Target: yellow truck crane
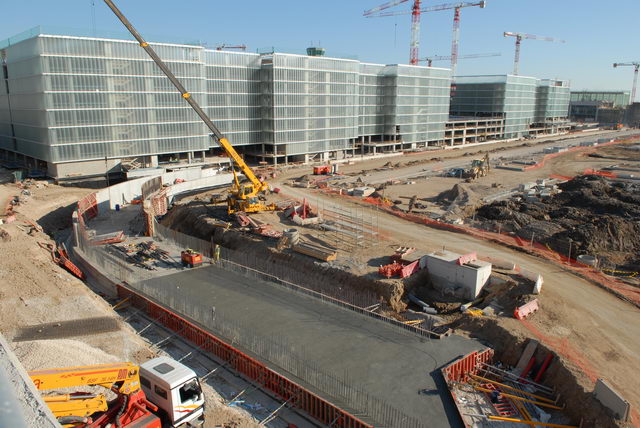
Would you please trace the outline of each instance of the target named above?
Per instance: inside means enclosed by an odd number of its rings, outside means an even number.
[[[259,180],[251,169],[240,156],[233,147],[180,82],[173,73],[160,58],[154,50],[142,37],[123,14],[111,0],[103,0],[129,31],[156,64],[178,90],[182,96],[198,115],[209,129],[214,137],[232,161],[232,168],[234,176],[234,182],[230,190],[227,200],[229,214],[240,212],[248,213],[273,210],[277,209],[275,204],[264,204],[263,199],[263,194],[270,192],[268,182]],[[239,168],[251,184],[241,184],[236,173],[235,166]]]
[[[157,357],[139,366],[129,362],[121,363],[39,370],[28,372],[38,391],[51,391],[65,389],[64,393],[43,394],[43,399],[61,425],[66,427],[103,428],[115,426],[125,428],[161,428],[165,426],[177,427],[186,425],[195,426],[204,424],[204,396],[195,372],[182,364],[168,357]],[[104,394],[92,392],[66,392],[70,388],[80,388],[89,386],[99,386],[109,390],[116,394],[116,398],[109,402]]]

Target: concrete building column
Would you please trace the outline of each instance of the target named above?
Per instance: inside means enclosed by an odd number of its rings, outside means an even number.
[[[189,164],[193,163],[193,161],[194,153],[192,152],[187,152],[187,159]]]
[[[150,167],[158,167],[159,165],[159,160],[158,155],[153,155],[151,156],[150,157]]]

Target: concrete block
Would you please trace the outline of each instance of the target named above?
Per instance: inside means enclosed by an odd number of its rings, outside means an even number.
[[[533,339],[529,339],[529,341],[526,346],[515,368],[518,373],[522,373],[525,368],[533,356],[539,343],[538,341]]]
[[[519,185],[519,191],[523,192],[527,191],[531,189],[535,186],[535,183],[531,182],[527,182],[529,183],[523,183]]]
[[[375,192],[375,188],[371,187],[358,187],[353,190],[353,196],[360,197],[367,197],[374,193]]]
[[[593,391],[596,398],[606,407],[611,410],[615,417],[624,421],[628,420],[630,412],[630,403],[625,399],[602,379],[598,378]]]

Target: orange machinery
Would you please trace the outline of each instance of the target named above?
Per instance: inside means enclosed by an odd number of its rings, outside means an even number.
[[[188,249],[181,252],[181,259],[183,266],[188,266],[192,268],[195,266],[202,264],[203,260],[202,258],[202,254],[190,249]]]

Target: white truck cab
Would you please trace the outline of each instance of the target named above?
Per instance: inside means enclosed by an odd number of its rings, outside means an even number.
[[[156,405],[165,415],[172,427],[189,426],[201,426],[204,422],[204,396],[198,378],[193,370],[182,364],[168,357],[159,357],[150,360],[140,365],[140,382],[147,399]]]

